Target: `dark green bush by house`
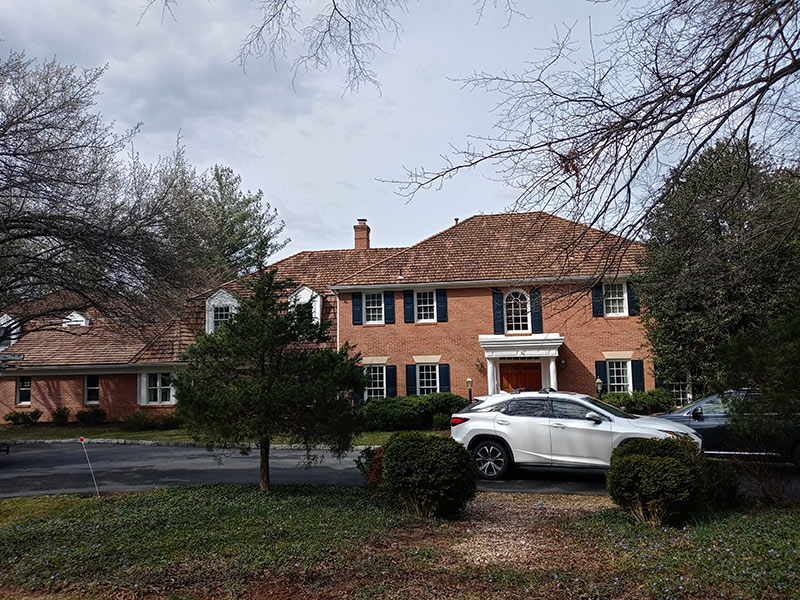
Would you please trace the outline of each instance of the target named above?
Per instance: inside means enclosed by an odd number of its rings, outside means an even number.
[[[449,429],[451,425],[451,414],[445,413],[441,413],[433,415],[432,424],[432,428],[435,430],[442,430]]]
[[[26,412],[18,411],[13,411],[4,415],[4,420],[15,425],[32,425],[38,421],[41,417],[43,413],[38,409]]]
[[[738,481],[735,473],[728,463],[709,460],[697,451],[697,447],[687,440],[670,438],[666,439],[634,439],[616,448],[612,454],[607,480],[607,487],[614,502],[633,516],[636,520],[657,525],[684,522],[688,516],[717,508],[731,506],[738,498]]]
[[[83,425],[98,425],[103,423],[106,418],[106,412],[102,409],[96,407],[86,410],[78,411],[76,414],[76,420]]]
[[[66,425],[69,421],[69,417],[70,409],[65,407],[61,407],[51,412],[52,422],[56,425]]]
[[[385,446],[382,458],[383,480],[381,489],[390,502],[395,502],[413,515],[451,517],[459,512],[475,495],[477,478],[473,461],[468,451],[453,439],[439,435],[419,432],[401,432],[392,436]]]
[[[164,414],[152,416],[140,411],[124,416],[120,424],[121,428],[126,431],[138,431],[165,430],[181,428],[180,418],[173,414]]]
[[[462,397],[451,393],[436,393],[423,396],[408,396],[385,398],[375,398],[367,401],[361,410],[363,425],[367,430],[398,431],[421,429],[430,429],[434,427],[434,416],[439,415],[447,415],[448,423],[445,427],[449,426],[449,416],[465,407],[469,402]],[[441,424],[441,416],[438,423]]]
[[[674,408],[674,400],[670,391],[662,388],[656,388],[646,392],[640,391],[635,391],[632,393],[616,392],[603,394],[602,400],[612,405],[623,409],[632,414],[640,414],[644,415],[648,414],[668,412]]]

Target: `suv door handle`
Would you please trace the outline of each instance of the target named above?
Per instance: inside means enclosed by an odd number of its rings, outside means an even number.
[[[560,429],[564,429],[567,427],[563,424],[559,423],[555,423],[551,424],[551,427]]]
[[[504,420],[497,420],[496,423],[500,425],[510,425],[510,421]]]

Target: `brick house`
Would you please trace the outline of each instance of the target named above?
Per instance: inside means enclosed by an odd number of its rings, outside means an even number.
[[[360,353],[370,381],[366,397],[420,394],[447,390],[466,396],[468,378],[476,395],[524,387],[532,389],[543,387],[594,393],[597,377],[608,392],[654,388],[653,371],[638,314],[638,303],[627,279],[634,270],[642,247],[601,231],[543,213],[476,215],[408,248],[371,248],[369,227],[363,219],[356,224],[354,249],[300,252],[273,264],[280,276],[297,282],[289,300],[312,303],[316,318],[332,322],[332,344],[352,343]],[[189,301],[183,319],[135,336],[114,324],[77,314],[65,316],[63,330],[31,332],[7,350],[24,355],[24,360],[10,363],[0,381],[0,412],[40,408],[46,421],[56,407],[67,406],[74,412],[88,406],[101,406],[114,421],[134,411],[170,411],[175,399],[169,384],[170,373],[181,367],[180,355],[198,331],[210,332],[238,309],[237,296],[246,292],[245,280],[235,280]]]

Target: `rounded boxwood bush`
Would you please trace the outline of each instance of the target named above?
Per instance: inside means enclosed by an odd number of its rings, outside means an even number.
[[[76,418],[78,422],[84,425],[98,425],[103,423],[106,418],[106,412],[102,409],[95,407],[90,409],[78,411],[76,414]]]
[[[370,399],[364,406],[361,411],[364,426],[367,430],[390,431],[399,431],[424,428],[427,426],[424,411],[422,407],[423,399],[417,396],[378,398]]]
[[[383,492],[390,501],[395,501],[411,514],[429,517],[434,516],[448,517],[457,514],[476,493],[477,477],[473,461],[466,448],[451,438],[439,435],[416,432],[403,432],[394,435],[386,442],[382,458],[383,480]]]

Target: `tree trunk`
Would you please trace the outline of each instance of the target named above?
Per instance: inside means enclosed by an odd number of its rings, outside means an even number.
[[[270,487],[269,464],[270,441],[269,436],[261,439],[259,443],[260,449],[260,489],[264,492],[269,492]]]

